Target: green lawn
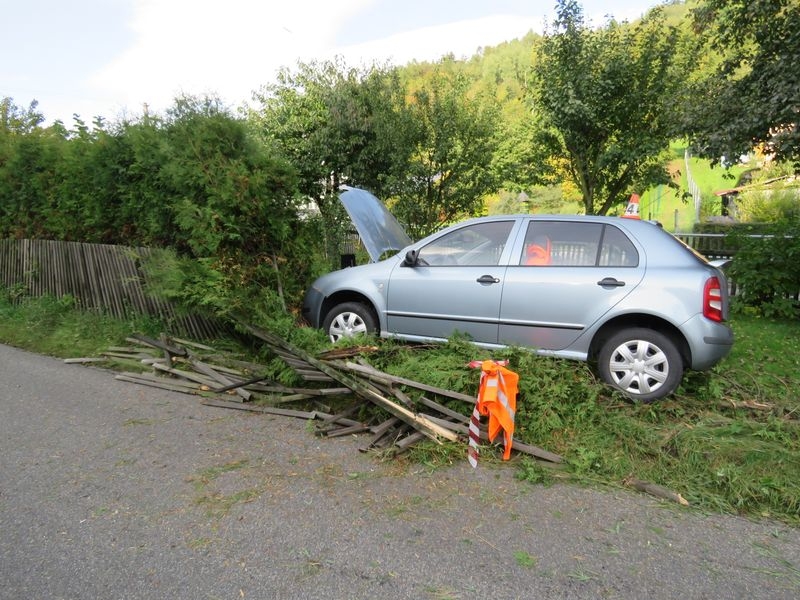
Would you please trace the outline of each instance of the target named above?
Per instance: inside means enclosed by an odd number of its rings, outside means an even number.
[[[678,190],[662,186],[648,190],[641,194],[640,207],[640,214],[643,219],[655,219],[662,223],[667,230],[674,232],[690,232],[696,221],[696,212],[693,200],[688,194],[686,163],[684,157],[685,143],[674,143],[671,148],[674,158],[667,167],[674,176],[674,180],[681,186]],[[727,170],[720,166],[712,166],[708,160],[691,157],[689,161],[689,168],[693,177],[701,192],[703,205],[700,216],[719,215],[720,201],[714,192],[734,187],[738,178],[748,168],[743,165],[736,165]]]

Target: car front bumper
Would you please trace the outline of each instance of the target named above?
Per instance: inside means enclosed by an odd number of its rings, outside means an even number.
[[[322,316],[321,311],[324,298],[322,293],[312,285],[307,291],[304,298],[301,310],[302,317],[311,327],[320,328]]]

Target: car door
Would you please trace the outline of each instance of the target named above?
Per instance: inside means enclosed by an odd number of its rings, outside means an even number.
[[[499,343],[515,344],[550,350],[561,350],[571,345],[581,334],[630,293],[641,281],[645,271],[644,259],[630,239],[617,227],[608,223],[588,221],[529,220],[523,241],[515,247],[515,257],[506,272],[500,315]]]
[[[469,223],[452,228],[417,249],[417,262],[413,265],[400,264],[392,270],[387,293],[387,320],[389,333],[410,339],[429,338],[446,339],[456,332],[467,333],[475,342],[495,344],[498,338],[498,320],[507,260],[510,255],[509,237],[514,229],[515,221],[511,219]]]

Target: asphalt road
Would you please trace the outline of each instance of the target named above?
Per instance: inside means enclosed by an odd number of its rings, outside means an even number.
[[[635,492],[591,490],[569,485],[535,486],[514,480],[514,468],[482,464],[474,472],[466,462],[431,472],[417,465],[381,461],[358,452],[359,438],[317,439],[304,421],[202,406],[197,398],[116,381],[112,373],[0,346],[0,598],[5,599],[398,599],[701,598],[794,599],[800,597],[800,531],[781,524],[701,513],[660,502]]]

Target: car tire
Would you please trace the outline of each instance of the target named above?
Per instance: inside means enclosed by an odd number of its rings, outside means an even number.
[[[353,337],[359,334],[374,334],[377,330],[376,318],[371,310],[363,304],[358,302],[346,302],[336,306],[327,313],[323,321],[323,329],[328,335],[332,342],[345,338]]]
[[[598,369],[600,376],[604,381],[630,398],[646,403],[655,401],[672,393],[680,383],[683,373],[683,361],[675,343],[667,336],[654,330],[643,328],[630,328],[615,334],[605,341],[598,355]]]

